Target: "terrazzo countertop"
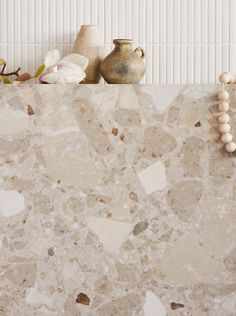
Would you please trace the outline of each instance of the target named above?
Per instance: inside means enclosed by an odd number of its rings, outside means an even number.
[[[178,316],[236,316],[236,191],[235,154],[227,154],[222,147],[217,129],[217,86],[212,85],[180,86],[117,85],[112,86],[94,85],[67,86],[35,85],[5,85],[0,87],[0,294],[0,316],[9,316]],[[236,87],[229,88],[231,99],[231,123],[236,121]],[[235,127],[232,132],[236,138]]]

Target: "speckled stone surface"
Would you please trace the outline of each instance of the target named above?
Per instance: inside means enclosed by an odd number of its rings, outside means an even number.
[[[6,85],[0,87],[0,300],[0,316],[174,316],[236,316],[236,154],[226,154],[218,140],[217,121],[217,86],[92,86]],[[231,120],[235,138],[236,104],[236,89],[232,85],[229,89],[231,97]]]

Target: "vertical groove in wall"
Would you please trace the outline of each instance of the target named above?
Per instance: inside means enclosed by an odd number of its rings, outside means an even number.
[[[132,14],[133,16],[132,7],[132,0],[125,0],[125,13],[124,11],[126,24],[125,31],[125,37],[128,38],[132,38]]]
[[[230,71],[235,72],[236,64],[235,56],[236,52],[236,0],[230,0],[16,0],[0,0],[1,17],[0,22],[0,56],[7,59],[9,69],[15,68],[19,65],[26,71],[33,72],[40,65],[47,50],[54,47],[58,48],[62,54],[66,54],[70,51],[77,32],[82,24],[98,24],[103,37],[107,52],[113,48],[112,39],[116,37],[129,37],[133,38],[135,45],[141,45],[145,47],[147,56],[146,61],[147,71],[143,82],[152,83],[211,83],[216,82],[219,73],[223,71]]]
[[[97,24],[100,30],[101,35],[102,37],[102,39],[105,43],[105,11],[104,0],[98,0],[99,2],[98,1],[99,6],[98,4],[97,19]]]
[[[229,43],[230,23],[230,13],[229,15],[230,5],[229,0],[222,0],[222,43],[223,41],[222,50],[222,69],[226,70],[224,71],[229,71]]]

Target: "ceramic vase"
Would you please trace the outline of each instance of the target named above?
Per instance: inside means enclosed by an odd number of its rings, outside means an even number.
[[[97,25],[82,25],[80,30],[77,36],[72,52],[80,54],[88,58],[89,62],[87,69],[85,70],[86,74],[86,80],[82,83],[99,83],[101,76],[100,70],[100,66],[104,56],[104,47]]]
[[[145,63],[144,61],[145,53],[143,48],[139,47],[134,50],[133,47],[133,41],[126,39],[116,39],[112,42],[116,45],[115,46],[114,50],[104,59],[101,65],[101,72],[103,77],[107,83],[114,84],[135,84],[140,82],[145,72]]]

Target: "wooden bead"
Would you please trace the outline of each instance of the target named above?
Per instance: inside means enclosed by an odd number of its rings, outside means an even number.
[[[224,83],[226,84],[230,82],[231,77],[230,73],[226,72],[222,73],[219,77],[219,82]]]
[[[225,123],[226,124],[220,124],[219,129],[219,130],[222,134],[227,133],[231,130],[231,126],[229,124]]]
[[[230,120],[230,118],[228,114],[224,113],[222,114],[218,117],[218,121],[221,123],[228,123]]]
[[[229,104],[226,102],[221,102],[219,105],[219,111],[222,112],[227,112],[229,109]]]
[[[232,142],[230,142],[226,145],[225,149],[226,147],[226,151],[231,153],[235,151],[236,149],[236,143]]]
[[[229,96],[229,93],[227,91],[223,90],[222,90],[218,92],[218,96],[219,100],[225,101],[228,100]]]
[[[222,135],[221,139],[223,143],[230,143],[231,142],[233,138],[231,134],[230,133],[226,133]]]
[[[230,73],[230,78],[229,83],[231,84],[235,83],[235,76],[231,74]]]

